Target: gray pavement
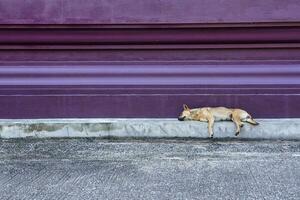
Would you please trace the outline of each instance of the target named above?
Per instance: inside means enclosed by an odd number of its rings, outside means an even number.
[[[34,139],[0,140],[0,199],[26,199],[30,200],[37,199],[120,199],[124,200],[139,199],[272,199],[300,199],[300,141],[296,141],[214,140],[182,139],[174,139],[104,140],[90,138],[88,139]]]

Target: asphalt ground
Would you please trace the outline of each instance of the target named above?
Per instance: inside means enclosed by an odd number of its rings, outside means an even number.
[[[26,199],[30,200],[39,199],[70,199],[74,200],[91,199],[120,199],[124,200],[161,199],[293,199],[300,199],[300,141],[234,140],[208,140],[186,139],[142,139],[136,140],[124,139],[120,140],[110,139],[34,139],[0,140],[0,199]]]

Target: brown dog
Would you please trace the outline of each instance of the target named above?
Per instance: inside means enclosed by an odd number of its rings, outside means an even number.
[[[244,123],[242,122],[246,122],[249,123],[253,125],[258,125],[259,123],[254,120],[253,119],[250,114],[249,114],[245,111],[241,109],[231,109],[223,107],[206,107],[193,109],[189,109],[189,107],[185,104],[184,103],[183,108],[184,110],[178,118],[178,120],[182,121],[187,120],[192,120],[199,121],[208,122],[208,129],[209,135],[212,139],[213,135],[213,126],[215,121],[232,121],[235,123],[236,127],[236,131],[235,135],[238,136],[240,132],[241,127],[243,127]]]

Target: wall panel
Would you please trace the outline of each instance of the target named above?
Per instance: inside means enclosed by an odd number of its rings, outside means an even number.
[[[283,1],[269,0],[264,1],[236,0],[201,0],[179,1],[175,0],[151,1],[120,1],[68,0],[38,1],[2,0],[0,4],[0,102],[3,107],[0,113],[0,118],[40,118],[63,117],[177,117],[184,102],[192,106],[219,106],[240,107],[246,109],[256,117],[272,118],[285,117],[299,117],[300,79],[300,4],[292,0]]]

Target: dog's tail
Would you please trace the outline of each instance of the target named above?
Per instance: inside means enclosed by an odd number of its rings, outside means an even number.
[[[246,122],[253,125],[258,125],[260,124],[256,121],[249,115],[246,119],[245,122]]]

